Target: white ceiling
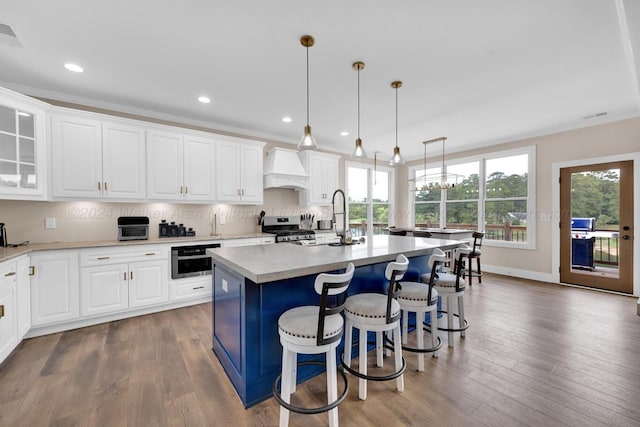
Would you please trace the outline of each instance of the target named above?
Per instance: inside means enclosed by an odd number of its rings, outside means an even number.
[[[361,134],[366,151],[390,158],[395,140],[395,94],[389,83],[399,79],[405,83],[399,90],[399,145],[406,158],[422,158],[422,141],[447,135],[447,152],[483,146],[640,115],[640,1],[636,0],[407,0],[399,2],[376,0],[281,0],[274,2],[259,0],[108,0],[1,0],[0,22],[11,26],[22,47],[14,47],[0,41],[0,85],[32,95],[172,119],[297,144],[305,123],[305,51],[298,39],[306,33],[315,36],[316,44],[310,50],[310,123],[322,149],[351,152],[356,136],[356,74],[351,63],[361,59],[367,65],[361,73]],[[77,75],[62,68],[67,61],[83,65],[85,72]],[[203,93],[213,100],[207,106],[196,101]],[[289,114],[294,122],[285,125],[280,119]],[[584,120],[603,111],[606,115]],[[350,136],[338,135],[345,129]]]

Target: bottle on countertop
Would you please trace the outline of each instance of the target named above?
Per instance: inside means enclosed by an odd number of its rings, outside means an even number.
[[[160,238],[169,237],[169,225],[165,219],[162,219],[160,223],[159,224],[159,236]]]
[[[178,226],[178,237],[182,237],[186,236],[186,229],[183,223],[180,223]]]

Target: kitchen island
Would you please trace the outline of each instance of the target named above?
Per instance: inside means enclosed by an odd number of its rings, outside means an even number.
[[[302,246],[289,243],[240,247],[216,248],[207,250],[213,261],[213,350],[219,359],[244,405],[248,407],[270,397],[273,381],[280,372],[282,351],[279,339],[277,322],[280,315],[289,308],[304,305],[318,305],[319,297],[315,292],[313,286],[316,275],[323,272],[335,272],[344,269],[349,262],[353,262],[356,268],[348,293],[353,294],[364,292],[384,292],[385,286],[384,271],[386,264],[402,253],[410,259],[409,269],[405,275],[405,280],[418,280],[419,275],[427,270],[427,256],[436,248],[447,250],[460,246],[461,241],[382,235],[377,235],[363,243],[347,246]],[[298,378],[300,382],[317,375],[320,371],[312,368],[299,371]]]

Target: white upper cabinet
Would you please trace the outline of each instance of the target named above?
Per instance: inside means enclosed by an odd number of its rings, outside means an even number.
[[[25,199],[37,200],[46,198],[46,161],[45,157],[46,151],[45,139],[46,131],[46,112],[50,105],[0,87],[0,199]]]
[[[221,202],[227,202],[249,204],[263,204],[263,143],[251,142],[217,141],[216,168],[217,200]]]
[[[183,201],[198,201],[211,202],[215,201],[215,172],[214,167],[215,141],[209,138],[157,130],[148,131],[147,163],[148,167],[148,199]]]
[[[51,121],[52,129],[52,142],[53,197],[66,198],[133,200],[143,200],[145,196],[145,133],[144,128],[116,122],[106,122],[83,115],[54,114]]]
[[[333,193],[338,187],[338,164],[340,156],[326,153],[304,151],[299,153],[299,156],[305,169],[309,176],[309,189],[299,191],[299,201],[300,205],[330,205]]]

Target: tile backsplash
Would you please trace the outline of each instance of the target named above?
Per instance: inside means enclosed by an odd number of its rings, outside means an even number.
[[[210,235],[214,228],[214,218],[218,219],[215,226],[217,233],[224,235],[255,232],[259,230],[257,219],[260,211],[264,210],[267,215],[298,215],[302,213],[311,213],[316,215],[316,219],[329,219],[331,215],[331,207],[304,207],[298,205],[298,192],[287,189],[269,189],[264,191],[264,205],[254,206],[215,204],[141,203],[73,202],[49,202],[0,200],[0,221],[6,224],[9,243],[20,243],[27,240],[33,243],[76,241],[117,240],[117,218],[121,216],[147,216],[150,220],[150,238],[158,237],[158,224],[163,219],[180,223],[195,230],[197,236]],[[45,218],[55,218],[56,229],[45,229]]]

